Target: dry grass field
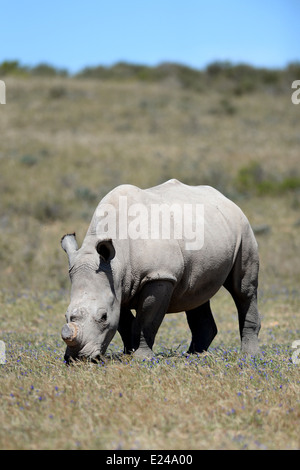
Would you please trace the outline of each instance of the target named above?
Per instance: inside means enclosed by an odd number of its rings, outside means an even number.
[[[222,86],[222,81],[195,89],[181,86],[175,81],[103,80],[63,77],[6,76],[5,80],[7,92],[6,105],[0,107],[0,338],[6,344],[6,363],[0,366],[0,449],[11,449],[300,449],[300,365],[292,362],[292,343],[300,338],[300,107],[292,104],[290,86],[276,91],[273,86],[235,93]],[[84,363],[67,368],[63,361],[64,348],[60,333],[69,299],[69,285],[67,259],[60,246],[60,238],[64,233],[76,231],[79,244],[83,239],[92,214],[100,198],[118,184],[129,183],[144,187],[155,185],[170,178],[177,178],[188,184],[209,184],[219,189],[235,201],[246,213],[257,235],[261,262],[259,300],[262,322],[260,337],[261,355],[257,358],[240,356],[237,314],[230,296],[222,289],[211,302],[219,332],[207,354],[196,356],[185,355],[190,340],[185,314],[168,315],[161,326],[155,345],[156,359],[142,362],[121,354],[121,343],[118,335],[113,339],[104,362],[99,365]]]

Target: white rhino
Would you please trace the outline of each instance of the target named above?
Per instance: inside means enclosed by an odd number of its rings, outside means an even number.
[[[250,224],[240,208],[214,188],[207,186],[188,186],[176,180],[171,180],[160,185],[144,190],[131,185],[121,185],[109,192],[99,203],[80,249],[77,245],[75,234],[63,236],[61,243],[69,258],[69,271],[71,282],[71,301],[66,313],[67,322],[62,329],[62,337],[67,345],[65,360],[85,358],[93,360],[103,355],[117,330],[121,334],[125,353],[132,352],[138,357],[148,358],[153,356],[152,349],[157,331],[166,313],[185,311],[192,336],[189,353],[200,353],[208,349],[217,332],[217,328],[210,307],[210,300],[223,285],[230,292],[237,307],[242,351],[254,355],[258,352],[258,335],[260,328],[260,317],[257,307],[257,293],[259,262],[257,244]],[[161,211],[165,218],[149,219]],[[135,317],[130,310],[136,310]]]

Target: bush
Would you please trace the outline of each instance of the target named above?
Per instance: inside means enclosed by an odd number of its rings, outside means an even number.
[[[50,98],[48,99],[59,99],[65,97],[67,94],[67,90],[64,88],[66,87],[58,86],[54,86],[50,88],[48,97]]]
[[[154,77],[155,75],[156,80],[162,80],[173,79],[173,81],[177,81],[181,87],[185,89],[189,89],[197,91],[202,91],[203,87],[202,80],[204,74],[200,71],[187,66],[178,64],[170,63],[161,63],[155,70]]]
[[[202,90],[201,81],[203,73],[200,71],[184,65],[169,63],[163,63],[155,67],[151,67],[143,65],[129,64],[125,62],[120,62],[110,67],[96,66],[98,67],[87,67],[77,74],[77,77],[86,78],[93,78],[105,80],[135,80],[153,82],[159,82],[171,79],[178,82],[184,89],[193,89],[198,91]]]
[[[21,156],[20,162],[24,165],[29,167],[33,166],[37,164],[38,160],[35,156],[28,154]]]
[[[259,162],[253,161],[246,166],[241,168],[236,176],[235,183],[237,190],[242,194],[260,195],[281,194],[290,191],[300,190],[300,177],[295,170],[294,176],[286,175],[277,175],[267,174]]]
[[[22,66],[20,65],[19,61],[15,60],[11,61],[4,61],[0,66],[0,77],[3,77],[9,75],[26,75],[28,72],[28,67]]]
[[[63,220],[66,216],[65,211],[61,203],[57,201],[45,200],[41,200],[36,203],[33,209],[33,215],[39,222],[44,223],[54,222],[56,220]]]
[[[34,75],[44,77],[66,76],[68,75],[68,71],[65,69],[58,69],[52,66],[45,63],[41,63],[31,69],[31,74]]]
[[[240,64],[234,65],[229,62],[215,62],[207,66],[206,71],[206,75],[211,79],[227,83],[227,87],[231,88],[233,92],[237,97],[246,94],[251,93],[259,89],[275,87],[277,92],[281,80],[286,71],[259,68],[253,67],[247,64]]]
[[[239,170],[235,181],[238,191],[242,193],[249,193],[254,192],[257,185],[261,183],[264,177],[264,172],[261,166],[261,164],[255,161],[251,161],[247,166],[243,167]]]
[[[75,195],[77,199],[89,202],[93,202],[97,200],[98,199],[98,195],[92,191],[87,187],[80,187],[75,190]]]
[[[225,62],[220,61],[216,61],[210,64],[206,67],[206,71],[207,75],[214,78],[224,74],[224,71],[226,74],[226,71],[232,67],[231,63],[228,61],[223,61]]]
[[[222,98],[220,102],[220,108],[222,113],[228,115],[234,115],[237,111],[236,107],[233,105],[231,101],[225,98]]]

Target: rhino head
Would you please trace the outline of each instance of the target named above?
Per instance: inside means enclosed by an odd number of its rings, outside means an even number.
[[[65,359],[67,363],[72,359],[80,359],[87,358],[91,360],[95,360],[103,355],[117,330],[120,316],[120,297],[114,287],[114,280],[111,263],[115,256],[115,250],[111,240],[99,240],[94,236],[87,236],[79,250],[76,240],[75,234],[69,234],[62,237],[61,244],[69,259],[69,272],[71,283],[71,301],[66,313],[66,324],[62,327],[61,335],[67,346],[65,354]]]

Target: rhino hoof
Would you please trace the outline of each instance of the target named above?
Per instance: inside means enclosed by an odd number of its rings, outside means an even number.
[[[150,348],[145,350],[144,350],[140,348],[133,353],[133,357],[136,359],[141,360],[151,360],[154,358],[154,354],[152,350]]]

